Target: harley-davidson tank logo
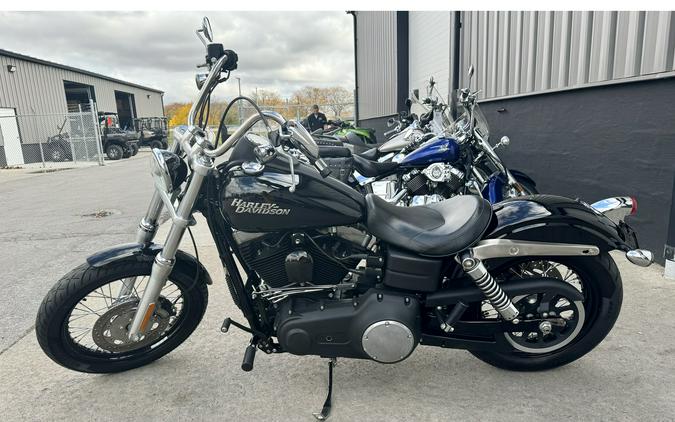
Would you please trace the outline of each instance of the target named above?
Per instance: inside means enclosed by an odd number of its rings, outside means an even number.
[[[231,206],[235,208],[234,213],[262,214],[260,215],[290,215],[290,209],[280,208],[277,204],[273,203],[250,202],[239,199],[233,199]]]

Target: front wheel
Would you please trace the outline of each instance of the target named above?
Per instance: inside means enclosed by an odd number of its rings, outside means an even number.
[[[106,148],[106,153],[107,157],[111,160],[119,160],[123,157],[124,153],[124,149],[119,145],[114,144],[110,145]]]
[[[472,351],[473,355],[491,365],[504,369],[522,371],[534,371],[550,369],[568,364],[589,352],[605,338],[613,327],[621,309],[622,299],[622,281],[617,267],[608,252],[592,257],[558,257],[512,260],[491,270],[498,281],[544,277],[560,279],[570,284],[583,294],[583,302],[573,302],[560,297],[550,297],[536,293],[511,299],[520,312],[519,318],[541,320],[540,329],[532,332],[519,332],[515,327],[513,332],[503,334],[514,349],[510,352]],[[480,307],[473,310],[479,319],[500,319],[489,303],[484,302]]]
[[[99,267],[83,264],[64,276],[49,292],[40,306],[36,321],[36,335],[41,348],[55,362],[67,368],[82,372],[99,373],[110,373],[124,371],[145,365],[167,354],[179,345],[192,333],[199,323],[207,306],[208,293],[205,285],[195,278],[194,272],[176,265],[161,293],[145,334],[137,341],[130,341],[127,334],[138,303],[147,285],[152,266],[152,260],[130,262],[126,261],[115,262]],[[124,289],[123,285],[130,286],[133,280],[133,287]]]

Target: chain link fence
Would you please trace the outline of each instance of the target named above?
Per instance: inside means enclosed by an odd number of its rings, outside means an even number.
[[[103,153],[101,145],[101,136],[96,107],[94,101],[93,103],[69,105],[67,113],[16,115],[13,109],[0,109],[0,168],[33,167],[42,168],[63,166],[65,162],[69,165],[80,163],[96,163],[103,165]]]
[[[271,106],[263,104],[258,104],[261,110],[269,110],[277,112],[284,116],[288,120],[302,120],[308,117],[312,112],[312,108],[313,104],[294,104],[289,102],[284,104]],[[354,119],[354,103],[327,103],[325,104],[318,104],[320,112],[324,113],[329,120],[338,120],[349,121]],[[255,108],[248,103],[240,102],[238,108],[230,112],[233,113],[238,113],[241,115],[240,122],[244,120],[256,112]]]

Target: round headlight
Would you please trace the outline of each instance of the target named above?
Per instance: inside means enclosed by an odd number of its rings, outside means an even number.
[[[167,193],[171,193],[185,181],[187,176],[187,165],[179,156],[169,151],[156,148],[152,150],[152,174],[158,187],[162,189]]]

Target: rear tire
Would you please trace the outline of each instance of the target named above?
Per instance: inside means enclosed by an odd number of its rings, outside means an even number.
[[[595,257],[573,257],[567,258],[557,257],[551,259],[575,270],[583,279],[586,290],[584,305],[586,309],[586,319],[581,330],[574,340],[562,348],[546,354],[535,354],[515,351],[508,353],[484,351],[470,351],[477,358],[493,366],[503,369],[518,371],[537,371],[550,369],[562,366],[574,361],[588,353],[602,341],[612,329],[621,309],[622,301],[622,281],[616,264],[609,254],[605,252]],[[498,273],[507,269],[514,261],[501,265],[491,272]]]
[[[111,373],[123,371],[143,366],[165,355],[181,344],[194,330],[202,319],[208,300],[208,292],[205,284],[200,280],[195,280],[195,273],[177,263],[169,277],[170,281],[181,290],[183,301],[182,308],[173,325],[164,332],[155,342],[144,347],[124,352],[115,352],[91,350],[74,341],[69,333],[69,325],[72,312],[84,298],[94,291],[122,278],[150,275],[153,260],[133,261],[124,260],[110,263],[101,267],[93,267],[86,263],[74,269],[60,280],[49,292],[44,299],[39,309],[36,321],[36,336],[43,351],[56,363],[72,370],[91,373]]]
[[[161,141],[157,140],[154,140],[150,145],[152,149],[158,148],[156,149],[166,149],[164,145]]]

